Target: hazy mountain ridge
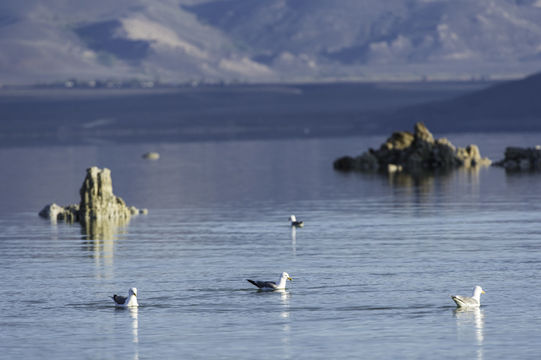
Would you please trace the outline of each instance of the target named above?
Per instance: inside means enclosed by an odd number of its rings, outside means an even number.
[[[347,78],[371,80],[381,78],[459,77],[489,75],[509,76],[536,72],[541,66],[541,0],[406,0],[390,0],[383,2],[371,0],[272,0],[263,1],[243,0],[148,0],[78,3],[50,0],[45,4],[36,0],[21,2],[8,0],[0,4],[0,83],[51,81],[73,77],[85,79],[138,77],[173,82],[196,80],[289,81]]]
[[[541,12],[536,3],[456,0],[452,1],[406,1],[392,0],[384,2],[346,0],[340,2],[340,6],[327,0],[268,1],[256,2],[249,0],[231,0],[226,2],[208,3],[187,8],[211,25],[221,29],[235,39],[240,39],[253,50],[270,53],[278,53],[282,51],[299,52],[315,56],[327,54],[336,61],[350,63],[432,61],[467,60],[520,60],[532,54],[532,45],[535,49],[535,54],[539,54],[541,30],[540,22]]]
[[[424,121],[432,130],[444,132],[464,131],[481,132],[492,132],[505,131],[510,132],[541,131],[541,103],[538,98],[541,91],[541,72],[523,79],[500,83],[484,89],[460,96],[456,98],[403,108],[386,118],[385,123],[390,124],[403,123],[412,124],[418,121]]]

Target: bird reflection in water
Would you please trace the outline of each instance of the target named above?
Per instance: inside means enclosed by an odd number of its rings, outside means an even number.
[[[138,331],[138,308],[136,307],[131,307],[133,308],[128,308],[129,313],[132,320],[132,331],[133,339],[132,341],[135,347],[134,348],[134,354],[133,359],[135,360],[139,360],[139,351],[138,346],[139,342]]]
[[[139,338],[138,331],[139,327],[138,320],[138,307],[114,307],[114,311],[121,315],[121,318],[126,320],[125,327],[127,331],[123,331],[126,335],[131,333],[131,340],[133,351],[133,360],[139,360]],[[127,322],[131,319],[131,323]]]
[[[290,298],[290,294],[288,290],[276,290],[275,293],[279,293],[283,307],[283,309],[280,313],[280,318],[284,321],[282,325],[282,336],[281,341],[283,348],[285,354],[289,354],[291,351],[290,343],[291,327],[289,319],[290,317],[290,312],[289,308],[290,304],[289,302]]]
[[[457,324],[457,329],[459,340],[468,340],[474,338],[475,342],[478,347],[477,352],[477,359],[479,360],[483,359],[483,350],[484,334],[483,330],[484,326],[484,312],[479,308],[468,309],[458,308],[453,311]]]
[[[296,227],[292,226],[294,227],[291,227],[291,240],[293,255],[296,255]]]
[[[127,309],[129,310],[130,316],[132,320],[132,325],[133,343],[139,343],[138,332],[138,307],[131,307]]]
[[[289,309],[289,304],[290,294],[288,290],[284,289],[279,289],[274,291],[274,293],[276,293],[280,294],[280,297],[284,308]]]

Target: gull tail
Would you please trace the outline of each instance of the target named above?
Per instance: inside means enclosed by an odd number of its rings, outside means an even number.
[[[246,279],[247,281],[254,285],[254,286],[259,287],[257,283],[254,281],[250,279]]]
[[[465,304],[465,302],[458,296],[451,296],[452,300],[459,306],[464,306]]]

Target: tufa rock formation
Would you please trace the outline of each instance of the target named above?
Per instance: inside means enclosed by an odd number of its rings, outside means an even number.
[[[90,167],[87,171],[84,181],[80,190],[80,203],[63,207],[53,203],[47,206],[38,214],[42,217],[48,218],[54,221],[59,220],[65,221],[70,223],[78,221],[84,225],[94,221],[108,220],[123,221],[128,221],[132,215],[136,215],[140,213],[149,213],[146,209],[140,211],[134,207],[128,207],[122,199],[113,194],[111,175],[110,170],[106,168]]]
[[[541,170],[541,146],[538,145],[534,148],[507,147],[504,154],[504,158],[493,165],[503,167],[509,171],[537,171]]]
[[[53,203],[46,206],[39,212],[39,216],[50,219],[53,221],[59,220],[71,223],[79,221],[79,205],[75,204],[63,207],[56,204],[57,203]]]
[[[128,208],[123,200],[113,194],[111,175],[110,170],[106,168],[100,169],[95,167],[87,169],[87,174],[80,191],[79,217],[81,221],[109,219],[129,219],[132,214],[132,210]],[[134,213],[137,213],[137,209],[134,208]]]
[[[492,162],[487,158],[482,158],[477,145],[471,145],[465,148],[457,148],[446,138],[435,139],[428,129],[421,123],[416,123],[413,133],[403,131],[393,133],[378,150],[371,149],[357,157],[345,156],[334,161],[334,169],[341,171],[381,171],[389,173],[404,171],[415,173],[440,170],[445,171],[461,167],[489,166]]]

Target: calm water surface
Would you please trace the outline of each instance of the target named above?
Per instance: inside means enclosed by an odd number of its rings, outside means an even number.
[[[541,178],[539,174],[511,175],[496,167],[422,179],[339,173],[332,170],[333,159],[344,154],[356,154],[383,141],[383,136],[345,139],[223,142],[129,145],[104,144],[76,147],[1,148],[0,153],[2,207],[0,211],[0,348],[0,358],[111,359],[153,359],[158,358],[215,359],[344,359],[364,357],[373,359],[464,358],[486,359],[539,358],[541,351],[541,286]],[[86,233],[79,225],[51,224],[36,215],[46,203],[76,203],[86,167],[93,165],[111,167],[115,192],[130,205],[149,208],[149,215],[132,218],[130,223]],[[450,135],[456,145],[478,144],[483,154],[499,160],[506,145],[536,145],[541,134],[511,135]],[[478,283],[486,290],[480,311],[456,312],[449,294],[469,294]],[[283,270],[294,278],[286,292],[258,293],[245,279],[276,280]],[[131,286],[138,287],[140,308],[133,310],[116,310],[108,296],[117,293],[125,295]],[[286,222],[292,212],[307,224],[294,232]],[[161,159],[152,163],[139,157],[148,150],[160,151]]]

